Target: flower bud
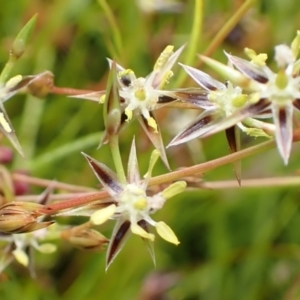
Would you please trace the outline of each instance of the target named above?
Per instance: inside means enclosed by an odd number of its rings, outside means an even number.
[[[53,81],[54,75],[49,71],[45,71],[45,72],[35,75],[33,79],[31,80],[27,86],[27,91],[32,95],[39,98],[43,98],[49,93],[53,86]]]
[[[95,251],[104,251],[109,241],[107,238],[97,231],[92,229],[84,229],[76,228],[76,227],[71,229],[63,231],[61,234],[62,238],[72,244],[73,246],[82,250]]]
[[[26,202],[10,202],[0,207],[0,232],[7,233],[24,233],[34,231],[48,226],[55,223],[51,221],[47,222],[38,222],[38,219],[42,214],[37,211],[45,207],[41,204]]]
[[[34,15],[21,30],[15,39],[13,43],[11,53],[17,58],[19,58],[23,54],[28,43],[29,37],[30,37],[35,25],[37,17],[37,15]]]

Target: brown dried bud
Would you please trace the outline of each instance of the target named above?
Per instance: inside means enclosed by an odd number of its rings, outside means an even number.
[[[7,233],[24,233],[34,231],[48,226],[54,223],[53,221],[43,222],[39,222],[38,218],[43,215],[37,211],[44,208],[45,206],[37,203],[23,202],[19,202],[11,202],[4,205],[0,207],[0,232]]]
[[[53,86],[53,80],[54,76],[50,71],[46,71],[44,72],[39,74],[34,76],[34,77],[27,86],[27,91],[34,96],[39,98],[43,98],[49,93]]]
[[[64,239],[73,245],[73,246],[82,250],[95,251],[102,251],[106,250],[106,247],[109,241],[107,238],[97,231],[89,228],[82,229],[77,227],[71,229],[63,231],[61,234],[62,238]]]

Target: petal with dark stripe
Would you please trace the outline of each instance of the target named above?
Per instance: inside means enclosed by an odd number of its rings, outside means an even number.
[[[240,150],[240,132],[238,127],[237,126],[234,126],[230,127],[225,130],[227,140],[229,145],[230,151],[232,153],[234,153]],[[241,185],[241,161],[237,161],[233,163],[234,171],[239,185]]]
[[[209,136],[233,126],[247,118],[257,114],[262,111],[265,111],[268,106],[270,106],[270,104],[269,100],[265,99],[261,99],[256,103],[252,104],[236,112],[227,118],[225,118],[218,124],[211,129],[207,131],[203,134],[203,137]]]
[[[208,94],[211,92],[202,89],[196,88],[188,88],[186,89],[182,89],[175,91],[175,95],[182,101],[193,104],[194,105],[203,109],[210,109],[216,106],[208,99]]]
[[[170,169],[163,142],[160,130],[161,129],[157,128],[158,132],[155,132],[154,128],[150,126],[149,125],[146,119],[141,115],[137,115],[137,118],[148,137],[156,149],[160,152],[160,156],[162,160],[168,169],[170,170]],[[155,118],[152,112],[149,112],[151,117],[154,119],[156,119]]]
[[[207,90],[213,91],[218,90],[223,90],[226,88],[224,84],[212,78],[212,77],[205,73],[199,70],[189,66],[179,63],[190,76],[202,87]]]
[[[293,135],[293,124],[292,120],[293,114],[293,105],[290,103],[282,107],[275,104],[272,105],[273,114],[274,122],[276,128],[275,133],[276,141],[279,152],[287,166],[289,158],[292,145]]]
[[[106,272],[110,265],[118,254],[120,252],[129,236],[130,221],[129,220],[119,219],[116,224],[114,228],[112,236],[107,250],[106,261]]]
[[[189,141],[195,138],[203,136],[206,132],[210,130],[216,126],[218,126],[218,124],[223,118],[222,114],[215,110],[208,110],[210,111],[205,111],[200,114],[195,120],[184,128],[181,132],[177,134],[169,144],[167,147],[168,147],[184,143]]]
[[[156,261],[154,249],[153,243],[152,241],[148,239],[142,238],[150,255],[153,262],[154,266],[156,266]],[[148,233],[149,233],[149,230],[147,222],[144,220],[140,220],[137,224],[141,227]]]
[[[297,99],[293,101],[293,104],[296,109],[300,111],[300,99]]]
[[[122,193],[123,189],[122,185],[118,182],[116,174],[105,165],[100,162],[97,161],[91,157],[86,154],[82,152],[83,156],[84,155],[93,171],[96,176],[106,190],[108,191],[111,196]]]
[[[230,55],[224,51],[226,56],[233,65],[241,72],[246,76],[260,83],[266,83],[269,81],[267,72],[264,70],[268,70],[268,67],[264,66],[265,67],[260,67],[248,61],[238,57]]]

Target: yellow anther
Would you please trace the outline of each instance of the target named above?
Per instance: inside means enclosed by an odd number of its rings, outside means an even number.
[[[27,254],[21,249],[16,249],[12,252],[16,260],[22,265],[26,267],[28,266],[29,262],[29,258]]]
[[[159,89],[163,89],[165,86],[166,85],[168,84],[170,79],[173,75],[174,73],[170,70],[167,72],[166,73],[162,79],[160,85],[159,84]]]
[[[168,225],[161,221],[162,222],[157,222],[155,226],[158,234],[164,239],[169,242],[174,244],[177,245],[180,243],[177,237],[173,231]]]
[[[135,223],[132,223],[131,226],[131,230],[133,233],[138,235],[144,238],[148,239],[152,241],[154,241],[155,237],[154,235],[147,232],[141,227]]]
[[[157,124],[154,118],[150,117],[147,119],[147,121],[149,126],[153,128],[155,133],[159,133],[158,132]]]
[[[119,78],[122,78],[123,76],[134,75],[134,72],[130,69],[125,69],[127,70],[123,70],[118,73]]]
[[[99,102],[100,103],[102,104],[105,103],[106,94],[105,96],[105,94],[101,96],[100,95]]]
[[[126,122],[128,122],[132,119],[133,113],[131,109],[127,108],[125,109],[125,113],[127,117]]]
[[[168,45],[163,51],[160,55],[156,62],[154,66],[154,70],[156,71],[160,71],[164,66],[170,57],[173,53],[174,46],[170,45]]]
[[[257,54],[256,53],[254,50],[247,48],[245,48],[244,51],[246,55],[250,58],[252,63],[258,66],[264,66],[266,65],[266,61],[268,57],[267,54],[263,53]]]
[[[12,88],[16,86],[22,79],[23,77],[21,75],[17,75],[11,78],[7,81],[6,86],[8,88]]]

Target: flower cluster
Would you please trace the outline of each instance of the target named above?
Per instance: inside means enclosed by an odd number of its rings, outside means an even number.
[[[300,61],[297,57],[300,49],[300,31],[297,35],[290,47],[281,45],[275,47],[275,60],[279,70],[275,73],[266,64],[267,54],[256,54],[254,50],[245,49],[250,61],[225,53],[228,63],[224,64],[210,58],[201,56],[202,60],[226,78],[224,83],[199,70],[187,65],[178,63],[184,70],[200,87],[195,88],[165,89],[173,75],[172,69],[184,49],[184,45],[174,52],[174,47],[169,45],[160,55],[149,75],[145,77],[139,77],[130,69],[125,69],[114,61],[109,60],[110,74],[105,91],[77,94],[73,97],[92,100],[103,104],[103,119],[105,130],[101,145],[109,144],[116,173],[101,162],[84,153],[86,160],[103,187],[102,196],[87,203],[80,199],[67,201],[61,204],[50,203],[50,189],[37,201],[28,202],[16,201],[16,194],[12,188],[12,179],[4,167],[0,170],[2,181],[0,185],[1,204],[0,209],[0,240],[6,244],[0,264],[0,272],[14,259],[26,267],[31,265],[29,251],[33,248],[45,253],[52,253],[56,247],[46,241],[50,238],[60,238],[83,250],[103,251],[107,248],[106,264],[108,268],[122,248],[130,233],[140,236],[144,241],[155,263],[153,244],[155,237],[150,228],[154,227],[158,235],[168,242],[178,245],[179,241],[172,229],[164,221],[155,221],[151,215],[163,208],[166,200],[185,190],[187,182],[172,178],[168,181],[169,186],[156,192],[151,191],[151,173],[159,156],[170,171],[160,127],[155,117],[154,111],[171,103],[175,106],[180,102],[191,106],[201,111],[198,117],[185,127],[173,138],[168,147],[184,143],[196,138],[202,138],[224,130],[232,153],[240,149],[239,138],[240,130],[251,136],[275,137],[278,150],[285,164],[288,164],[293,138],[293,118],[294,108],[300,110]],[[11,142],[18,152],[24,155],[4,107],[3,103],[19,92],[29,93],[38,97],[43,97],[53,90],[53,74],[47,71],[36,75],[24,76],[18,75],[7,81],[8,73],[5,69],[4,76],[0,75],[0,130]],[[137,152],[134,137],[131,145],[126,176],[123,166],[118,141],[120,129],[134,118],[137,119],[155,148],[149,160],[148,173],[141,179],[138,164]],[[53,226],[54,220],[53,216],[67,216],[82,215],[88,217],[88,221],[77,226]],[[98,231],[98,227],[110,220],[115,220],[115,226],[109,240]],[[236,166],[237,180],[241,180],[240,172]],[[28,35],[28,28],[20,36]],[[21,54],[15,51],[15,57]]]

